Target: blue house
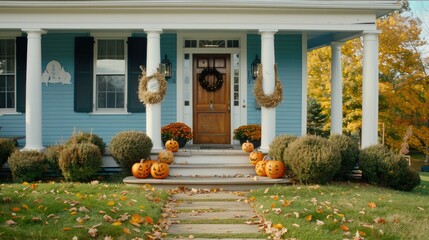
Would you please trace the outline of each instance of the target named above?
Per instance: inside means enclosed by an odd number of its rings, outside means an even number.
[[[56,1],[0,1],[0,127],[0,136],[25,136],[21,143],[25,149],[40,149],[68,139],[74,130],[95,132],[107,142],[120,130],[144,130],[154,142],[154,149],[162,149],[160,130],[162,125],[178,121],[191,126],[194,133],[194,144],[233,144],[233,130],[243,124],[262,123],[262,149],[267,149],[272,139],[280,134],[306,135],[307,64],[306,55],[309,50],[328,45],[332,46],[332,133],[342,133],[341,45],[344,41],[359,37],[363,38],[363,118],[362,147],[377,144],[378,100],[378,32],[375,22],[377,18],[399,8],[397,0],[375,1],[348,1],[234,0],[206,1],[200,0]],[[139,76],[142,72],[140,66],[145,66],[148,75],[154,74],[165,59],[171,61],[171,76],[168,80],[166,93],[162,102],[144,105],[138,99]],[[254,92],[255,79],[252,64],[259,60],[262,66],[261,78],[264,96],[271,96],[276,89],[275,63],[282,88],[282,101],[273,108],[257,104]],[[159,90],[157,83],[153,82],[153,93]]]

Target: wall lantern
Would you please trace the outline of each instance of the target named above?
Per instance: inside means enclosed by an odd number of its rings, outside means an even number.
[[[161,73],[164,74],[166,80],[168,80],[171,76],[172,70],[172,66],[170,61],[167,57],[167,55],[165,55],[164,59],[161,61],[160,68]]]
[[[261,62],[259,58],[258,59],[258,55],[256,55],[255,58],[251,64],[251,68],[252,78],[255,80],[257,78],[258,72],[258,65],[262,63]]]

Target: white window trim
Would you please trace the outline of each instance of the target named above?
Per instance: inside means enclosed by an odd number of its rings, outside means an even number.
[[[14,68],[15,66],[14,73],[14,87],[15,85],[14,93],[15,91],[14,98],[14,108],[0,108],[0,116],[5,115],[17,115],[22,114],[16,111],[17,103],[17,97],[16,78],[16,69],[17,65],[16,60],[17,60],[16,53],[16,37],[21,35],[17,33],[0,33],[0,40],[13,40],[14,42],[15,49],[14,50],[14,59],[15,63]]]
[[[93,79],[93,110],[91,115],[106,115],[113,114],[115,115],[128,114],[128,105],[127,101],[128,87],[128,49],[127,38],[132,34],[126,33],[105,33],[97,32],[90,35],[94,37],[94,55],[93,74],[94,72]],[[98,40],[124,40],[124,53],[125,67],[124,100],[124,109],[109,108],[97,109],[97,88],[96,84],[97,68],[97,54]]]

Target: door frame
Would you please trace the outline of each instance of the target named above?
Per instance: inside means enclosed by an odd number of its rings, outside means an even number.
[[[176,116],[177,121],[182,122],[190,126],[193,126],[193,107],[192,82],[196,80],[192,78],[192,72],[191,72],[187,90],[185,87],[185,67],[184,58],[185,54],[189,54],[189,61],[193,63],[193,54],[229,54],[231,60],[230,77],[230,97],[231,101],[230,124],[230,143],[232,144],[237,140],[233,140],[233,132],[236,127],[247,124],[247,93],[248,77],[249,79],[247,68],[247,33],[245,32],[232,33],[224,32],[181,32],[177,33],[177,54],[176,89],[177,93],[176,97],[177,101],[177,108]],[[208,39],[240,40],[240,48],[184,48],[184,42],[189,39],[195,40]],[[234,82],[232,78],[233,74],[232,60],[234,54],[238,54],[240,62],[239,75],[239,84],[240,94],[238,106],[234,106],[233,86]],[[189,105],[185,106],[185,97],[183,96],[185,92],[190,94],[186,97],[190,100]]]

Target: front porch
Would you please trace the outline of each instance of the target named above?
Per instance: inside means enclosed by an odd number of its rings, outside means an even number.
[[[158,188],[172,189],[184,186],[190,188],[221,188],[225,190],[248,190],[265,187],[272,186],[276,184],[290,184],[290,179],[273,179],[266,177],[256,176],[254,166],[249,163],[249,154],[242,151],[240,145],[218,144],[188,144],[184,147],[174,154],[174,162],[170,166],[170,175],[165,179],[152,179],[154,178],[139,179],[132,176],[127,177],[122,181],[128,185],[142,185],[149,184]],[[153,151],[151,158],[156,159],[157,155],[160,151]]]

